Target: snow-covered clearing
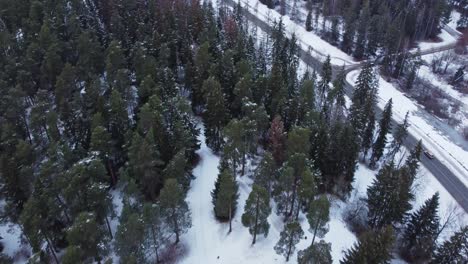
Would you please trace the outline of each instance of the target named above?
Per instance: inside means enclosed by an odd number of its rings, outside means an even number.
[[[186,199],[191,210],[193,222],[192,228],[181,238],[187,250],[186,255],[180,259],[180,263],[219,263],[228,264],[249,263],[253,264],[286,263],[285,258],[276,254],[273,248],[279,239],[279,235],[283,228],[283,219],[275,213],[274,202],[272,201],[273,212],[268,219],[270,226],[268,237],[258,236],[256,245],[252,245],[252,237],[249,233],[247,228],[242,225],[241,218],[246,200],[251,190],[252,181],[248,175],[238,176],[239,192],[238,206],[233,222],[233,231],[228,235],[229,224],[220,222],[215,219],[210,194],[218,174],[219,158],[205,145],[203,133],[200,137],[202,144],[198,153],[201,159],[199,164],[194,170],[195,179],[192,183]],[[325,236],[325,240],[332,243],[332,255],[335,264],[342,258],[343,252],[355,242],[356,238],[346,227],[341,217],[341,208],[344,204],[333,201],[331,211],[330,232]],[[299,250],[304,249],[311,243],[312,235],[308,230],[309,225],[304,215],[300,215],[300,222],[307,238],[302,239],[296,248]],[[295,263],[297,258],[297,251],[291,258],[291,263]],[[255,167],[251,164],[250,168]]]
[[[388,100],[392,99],[395,107],[393,109],[393,118],[399,122],[402,122],[407,112],[409,112],[409,133],[418,138],[422,139],[424,146],[432,151],[438,159],[442,162],[466,185],[468,185],[468,171],[467,167],[468,161],[468,152],[461,147],[452,142],[445,134],[438,130],[427,120],[422,116],[418,107],[414,102],[399,91],[390,83],[379,77],[379,90],[378,94],[379,98],[378,103],[379,108],[383,109]],[[351,84],[355,84],[357,78],[361,70],[357,70],[347,74],[347,81]]]

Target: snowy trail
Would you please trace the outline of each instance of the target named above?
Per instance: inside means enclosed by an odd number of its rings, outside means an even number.
[[[212,152],[206,145],[202,128],[201,130],[200,140],[201,142],[201,147],[198,153],[200,157],[200,162],[193,172],[196,179],[192,181],[192,184],[187,196],[187,201],[192,214],[192,227],[184,238],[188,245],[188,253],[189,257],[182,262],[185,263],[206,263],[209,251],[214,249],[212,248],[208,248],[208,244],[206,242],[210,237],[214,230],[211,229],[215,227],[215,220],[212,211],[211,194],[211,190],[214,186],[218,172],[219,157],[215,156]]]

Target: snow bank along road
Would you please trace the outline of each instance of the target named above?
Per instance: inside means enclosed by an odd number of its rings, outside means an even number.
[[[428,159],[426,156],[422,155],[421,160],[422,164],[432,173],[443,186],[454,198],[467,213],[468,211],[468,189],[464,183],[442,163],[436,159]],[[299,51],[301,59],[309,66],[319,71],[322,63],[301,45],[299,45],[300,47]],[[243,7],[244,14],[247,19],[267,33],[270,33],[272,29],[271,25],[257,17],[247,9]],[[454,44],[449,44],[442,47],[439,47],[426,50],[419,52],[423,55],[425,55],[454,48]],[[408,149],[412,149],[417,143],[419,139],[409,133],[404,143]],[[361,62],[346,66],[346,72],[358,69],[365,64]],[[351,97],[353,89],[352,85],[347,82],[347,95]],[[225,3],[235,7],[238,3],[234,0],[225,0]],[[333,66],[333,71],[335,75],[341,68],[340,66]],[[382,110],[378,108],[376,112],[379,116]],[[394,128],[398,121],[392,120],[393,126]]]

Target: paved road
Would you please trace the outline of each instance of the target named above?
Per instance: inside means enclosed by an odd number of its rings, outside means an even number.
[[[468,212],[468,188],[459,180],[457,176],[450,171],[446,166],[436,159],[430,159],[423,155],[421,156],[421,162],[437,179],[442,185],[454,198],[465,211]],[[301,46],[299,53],[302,60],[309,66],[319,71],[321,68],[322,62],[316,58],[312,56],[308,50],[304,50]],[[272,26],[257,17],[248,10],[244,8],[244,14],[246,18],[265,32],[270,33],[272,29]],[[451,49],[454,48],[455,44],[451,44],[440,47],[426,50],[420,53],[424,55]],[[413,149],[419,140],[419,139],[410,134],[409,134],[404,143],[408,149]],[[348,72],[358,69],[366,63],[362,62],[345,66],[345,71]],[[346,83],[347,96],[351,96],[354,88],[351,84]],[[232,6],[236,5],[238,1],[232,0],[225,0],[226,3]],[[334,65],[333,72],[336,73],[342,68]],[[377,115],[381,115],[382,109],[378,108],[376,110]],[[396,127],[397,123],[394,119],[391,126]]]

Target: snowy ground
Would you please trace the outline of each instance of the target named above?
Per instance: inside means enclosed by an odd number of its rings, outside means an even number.
[[[260,19],[270,24],[281,19],[284,23],[287,35],[289,37],[293,34],[295,34],[300,44],[305,51],[311,48],[312,55],[322,61],[327,55],[331,55],[331,63],[339,66],[353,64],[355,63],[354,59],[336,47],[327,42],[314,33],[306,31],[303,25],[299,25],[290,19],[289,16],[282,16],[276,11],[268,8],[257,0],[240,0],[242,5],[253,14],[254,14]]]
[[[409,128],[409,133],[418,138],[421,138],[425,147],[431,150],[440,161],[444,163],[465,185],[468,185],[468,171],[467,167],[468,161],[468,152],[458,145],[452,142],[452,140],[443,133],[434,127],[429,121],[425,119],[417,105],[410,99],[405,96],[390,83],[379,77],[379,95],[378,106],[382,109],[389,99],[393,99],[394,108],[393,109],[393,118],[401,123],[404,119],[405,115],[409,111],[409,123],[411,124]],[[360,70],[351,72],[347,76],[347,82],[354,84],[359,74]]]
[[[412,204],[413,206],[413,211],[418,209],[425,201],[437,192],[439,192],[440,196],[439,217],[440,215],[441,220],[445,220],[448,214],[452,213],[455,215],[453,223],[441,234],[439,241],[447,239],[460,227],[468,224],[468,216],[443,186],[439,182],[425,167],[421,165],[414,186],[415,199]],[[355,174],[356,181],[352,185],[358,193],[358,196],[365,198],[366,196],[367,187],[371,185],[378,171],[371,170],[360,163]],[[410,153],[407,150],[406,153]]]
[[[418,46],[421,51],[429,50],[437,48],[439,48],[452,44],[456,43],[457,39],[456,37],[452,36],[449,32],[444,29],[442,29],[441,33],[437,36],[440,40],[439,42],[427,41],[422,41],[418,43]]]
[[[267,237],[259,236],[256,244],[252,246],[252,237],[249,233],[247,228],[242,225],[240,220],[247,197],[251,190],[252,181],[247,175],[237,178],[239,186],[239,194],[238,207],[233,222],[233,233],[228,233],[229,228],[228,223],[222,223],[216,220],[214,216],[210,193],[213,188],[218,172],[219,157],[206,146],[203,134],[199,137],[202,143],[201,148],[198,152],[200,156],[200,162],[194,171],[196,179],[192,181],[190,190],[186,199],[192,213],[193,224],[189,232],[182,237],[182,242],[186,249],[185,255],[178,262],[190,264],[197,263],[250,264],[286,263],[284,257],[276,254],[273,248],[279,238],[279,234],[283,227],[282,217],[277,215],[274,210],[268,219],[271,227]],[[356,242],[356,237],[347,228],[343,220],[343,212],[347,204],[332,198],[332,207],[330,213],[329,231],[325,237],[326,241],[332,243],[332,256],[335,264],[343,257],[345,251]],[[414,203],[415,210],[428,198],[432,196],[435,192],[439,192],[441,197],[440,214],[442,218],[456,206],[456,201],[450,195],[424,167],[420,169],[416,199]],[[361,197],[365,196],[366,190],[375,177],[376,172],[360,164],[355,174],[356,178],[354,185]],[[297,246],[298,250],[306,248],[310,243],[312,238],[307,221],[302,214],[300,220],[307,239],[303,238]],[[468,218],[466,214],[458,209],[457,226],[468,223]],[[455,226],[443,234],[443,240],[450,235],[456,228]],[[290,263],[296,263],[297,251],[291,258]],[[274,208],[274,201],[271,206]]]
[[[9,221],[2,221],[0,224],[0,235],[2,238],[0,241],[3,244],[4,248],[2,253],[12,258],[16,264],[22,263],[26,263],[27,259],[25,257],[31,255],[31,249],[28,245],[22,244],[22,238],[21,240],[22,232],[20,226]],[[3,213],[5,202],[4,200],[0,200],[0,211]]]
[[[453,29],[456,29],[457,27],[457,23],[461,16],[461,15],[458,11],[454,10],[451,12],[450,21],[448,24],[449,27]]]
[[[200,139],[202,143],[201,148],[198,152],[201,159],[199,164],[194,171],[196,179],[192,181],[191,186],[186,199],[192,213],[193,224],[189,232],[181,238],[187,249],[186,256],[179,262],[188,264],[199,263],[211,263],[236,264],[240,263],[253,264],[286,263],[285,258],[276,254],[273,248],[279,239],[279,235],[283,228],[283,222],[282,217],[277,215],[274,209],[268,220],[270,224],[270,231],[266,238],[261,235],[257,237],[257,243],[252,246],[252,237],[249,233],[247,228],[242,225],[241,218],[246,200],[251,190],[252,181],[248,175],[238,176],[239,192],[238,207],[233,222],[233,232],[228,234],[229,227],[228,223],[221,223],[215,219],[210,194],[218,174],[219,157],[213,154],[204,142],[204,136],[200,135]],[[332,255],[335,264],[341,259],[343,251],[352,245],[356,240],[355,236],[347,229],[341,217],[341,208],[344,204],[334,201],[331,210],[330,232],[325,236],[325,240],[332,243]],[[298,250],[304,249],[311,243],[312,235],[308,230],[309,226],[305,217],[301,214],[300,221],[307,239],[303,238],[297,246]],[[290,263],[295,263],[297,258],[297,251],[291,258]],[[274,207],[274,201],[271,206]]]

